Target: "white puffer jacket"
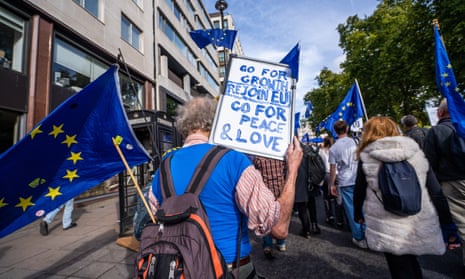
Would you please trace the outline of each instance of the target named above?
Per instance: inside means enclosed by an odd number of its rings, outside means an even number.
[[[360,155],[367,181],[367,192],[364,204],[364,215],[366,223],[366,238],[370,249],[382,252],[388,252],[397,255],[413,254],[418,255],[430,254],[435,255],[445,254],[445,244],[442,237],[438,216],[425,185],[428,168],[428,162],[424,154],[414,140],[406,136],[385,137],[368,145]],[[402,217],[391,213],[385,210],[373,191],[381,198],[378,185],[378,172],[382,162],[392,162],[406,160],[415,168],[422,190],[422,209],[417,215]]]

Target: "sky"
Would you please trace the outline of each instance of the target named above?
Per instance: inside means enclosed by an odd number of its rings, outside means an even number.
[[[333,72],[340,72],[339,64],[346,59],[339,45],[339,34],[337,30],[338,24],[344,24],[348,17],[356,14],[361,18],[372,15],[379,2],[375,0],[233,0],[226,0],[228,7],[224,13],[231,14],[238,33],[238,37],[244,50],[244,56],[270,62],[278,62],[300,41],[301,53],[299,68],[299,79],[297,83],[295,111],[304,114],[305,108],[303,98],[308,91],[318,86],[315,79],[325,66]],[[214,7],[216,0],[202,0],[209,13],[218,12]]]

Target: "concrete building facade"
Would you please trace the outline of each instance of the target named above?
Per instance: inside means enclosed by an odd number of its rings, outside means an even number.
[[[0,0],[0,81],[2,85],[0,92],[0,154],[24,136],[36,124],[67,98],[77,92],[104,72],[110,64],[120,63],[120,82],[123,102],[127,110],[158,110],[173,115],[176,106],[194,96],[201,95],[217,96],[219,92],[218,61],[216,49],[210,46],[200,50],[188,35],[191,30],[212,28],[212,24],[202,0],[129,0],[123,1],[93,0]]]

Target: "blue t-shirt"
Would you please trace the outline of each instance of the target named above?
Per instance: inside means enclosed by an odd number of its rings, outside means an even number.
[[[235,188],[243,172],[252,163],[244,154],[230,149],[221,159],[211,175],[200,195],[200,199],[204,206],[210,222],[212,235],[216,245],[221,252],[227,263],[231,263],[236,260],[237,250],[237,241],[239,229],[239,222],[242,222],[241,253],[241,258],[250,254],[252,250],[248,236],[247,217],[240,213],[235,201]],[[203,144],[198,144],[175,150],[166,155],[174,154],[171,163],[171,167],[172,177],[176,193],[179,195],[183,193],[187,187],[199,162],[207,152],[213,145],[207,143]],[[153,192],[156,198],[162,203],[162,196],[159,184],[159,171],[157,171],[152,182]]]

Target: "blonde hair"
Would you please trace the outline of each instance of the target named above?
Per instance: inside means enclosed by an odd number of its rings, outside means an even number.
[[[398,127],[396,123],[391,118],[384,116],[377,116],[369,119],[364,125],[361,141],[358,148],[357,153],[357,157],[360,158],[360,154],[366,146],[367,147],[371,143],[382,138],[390,136],[399,136],[400,132]]]

